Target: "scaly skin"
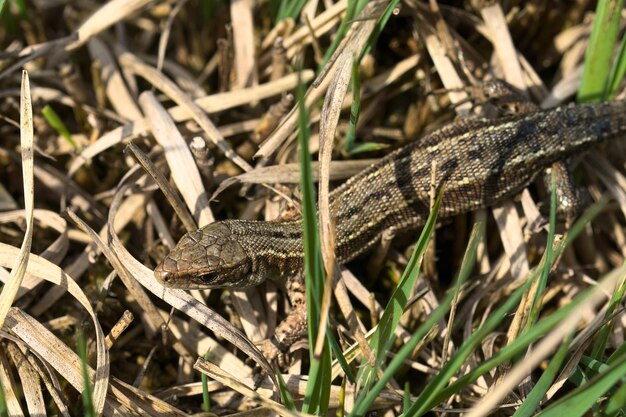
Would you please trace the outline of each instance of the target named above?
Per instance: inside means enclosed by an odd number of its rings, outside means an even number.
[[[495,119],[467,119],[455,121],[392,153],[348,180],[330,194],[331,211],[336,220],[336,254],[338,263],[344,263],[369,250],[380,238],[383,232],[418,228],[424,224],[429,212],[431,173],[432,165],[436,161],[436,184],[446,183],[439,215],[441,219],[498,203],[514,195],[530,183],[536,174],[554,163],[565,159],[605,140],[617,138],[626,134],[626,102],[575,105]],[[156,278],[167,286],[181,288],[213,288],[220,287],[243,288],[256,285],[268,278],[281,279],[297,273],[303,267],[302,226],[300,219],[286,222],[228,220],[217,222],[185,235],[171,252],[155,270]]]

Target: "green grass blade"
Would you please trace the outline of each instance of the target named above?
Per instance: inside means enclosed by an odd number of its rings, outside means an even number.
[[[325,338],[322,354],[319,358],[314,356],[314,345],[319,331],[325,332],[325,329],[318,329],[322,299],[324,289],[325,275],[321,257],[319,231],[317,221],[315,198],[312,175],[311,160],[308,144],[310,134],[307,111],[304,107],[304,95],[305,87],[300,81],[297,89],[299,133],[298,131],[301,178],[303,224],[304,264],[307,310],[308,332],[310,347],[310,361],[309,378],[305,391],[305,396],[302,410],[306,413],[321,415],[326,414],[330,397],[331,359],[328,338]]]
[[[356,155],[360,153],[377,151],[388,148],[390,145],[380,143],[370,142],[364,142],[366,143],[361,143],[354,146],[350,149],[349,154],[352,155]]]
[[[444,316],[449,310],[454,294],[450,292],[439,306],[415,332],[408,341],[400,349],[390,362],[387,368],[379,380],[374,383],[370,381],[371,389],[367,390],[364,387],[360,392],[355,402],[355,406],[350,416],[361,416],[365,414],[389,381],[394,375],[398,368],[403,365],[405,359],[412,354],[415,347],[427,336],[430,331]],[[374,371],[369,380],[373,380]]]
[[[276,19],[277,22],[288,18],[297,19],[302,9],[306,3],[306,0],[281,0]]]
[[[309,319],[316,323],[319,317],[324,281],[324,273],[321,267],[321,258],[319,237],[316,213],[315,196],[312,177],[311,157],[308,151],[308,143],[310,135],[308,116],[304,107],[304,87],[301,83],[297,89],[299,116],[299,144],[300,160],[302,200],[303,234],[305,280],[307,287],[307,303]],[[317,326],[309,326],[309,336],[313,341],[317,335]],[[314,291],[309,293],[309,288]]]
[[[598,373],[605,372],[610,365],[607,363],[595,359],[588,356],[582,356],[579,363],[586,368],[592,371],[594,375]]]
[[[578,306],[591,291],[591,288],[575,297],[573,301],[556,312],[538,322],[527,332],[522,334],[510,344],[504,347],[492,357],[488,359],[450,385],[435,396],[426,408],[430,409],[466,387],[478,378],[505,361],[512,359],[525,350],[529,345],[537,340],[553,327],[560,323],[570,312]],[[598,215],[607,205],[611,199],[604,197],[594,204],[575,222],[566,238],[555,250],[555,257],[558,257],[567,246],[572,243],[590,221]],[[520,287],[506,302],[510,302],[513,297],[521,296],[526,287]],[[626,347],[622,350],[626,353]],[[533,280],[532,275],[529,282]]]
[[[411,393],[410,386],[409,381],[405,382],[404,391],[404,396],[402,406],[402,412],[404,415],[412,403],[410,403]]]
[[[61,119],[58,115],[50,105],[46,105],[42,110],[42,114],[50,126],[68,142],[73,149],[79,150],[77,145],[72,138],[69,131]]]
[[[2,20],[2,26],[5,31],[9,34],[13,35],[17,35],[20,31],[19,22],[20,19],[26,19],[25,9],[21,7],[22,2],[18,2],[13,4],[18,4],[18,9],[17,18],[12,12],[8,6],[6,6],[7,2],[3,0],[2,8],[0,11],[0,16]]]
[[[4,391],[1,380],[0,382],[0,417],[8,417],[8,408],[6,402]]]
[[[427,335],[430,331],[444,316],[449,310],[453,299],[456,297],[461,286],[469,276],[474,266],[478,244],[482,239],[482,234],[479,232],[484,229],[478,224],[474,226],[470,241],[462,265],[455,289],[449,293],[439,306],[417,330],[408,341],[399,351],[394,357],[381,377],[373,386],[370,392],[362,390],[357,399],[353,415],[358,416],[364,415],[388,382],[397,372],[404,362],[413,352],[415,348]],[[407,414],[410,414],[411,406],[407,405],[405,408]]]
[[[581,83],[577,97],[578,101],[601,101],[607,98],[608,82],[611,71],[611,63],[613,55],[613,51],[619,31],[620,17],[624,4],[624,0],[604,0],[598,2],[591,35],[587,49]]]
[[[395,290],[386,307],[379,323],[369,343],[375,353],[374,366],[366,363],[362,366],[357,377],[361,382],[361,390],[356,404],[360,403],[368,394],[374,382],[377,370],[381,367],[387,355],[389,348],[395,339],[394,332],[418,277],[422,259],[436,225],[436,220],[443,194],[443,188],[439,194],[419,238],[412,255]],[[355,407],[354,415],[362,410],[366,411],[367,406],[361,408]]]
[[[352,94],[353,98],[352,100],[350,117],[348,129],[344,141],[344,150],[349,153],[350,153],[353,148],[356,137],[356,133],[357,123],[359,118],[361,105],[361,96],[359,62],[354,60],[352,68]]]
[[[537,415],[544,417],[552,417],[565,416],[572,417],[583,416],[592,407],[597,403],[598,399],[602,396],[626,375],[626,354],[622,354],[615,362],[606,368],[587,383],[570,392],[570,393],[557,401]]]
[[[358,15],[366,4],[368,0],[348,0],[345,14],[340,25],[335,34],[332,43],[326,51],[318,69],[318,72],[324,68],[342,40],[350,27],[352,21],[356,15]]]
[[[84,385],[84,389],[81,395],[83,406],[84,417],[94,417],[96,416],[93,404],[93,389],[89,379],[86,348],[85,337],[81,330],[78,334],[78,349],[81,361],[81,368]]]
[[[554,259],[553,249],[556,223],[556,172],[552,170],[551,177],[551,183],[550,187],[551,191],[550,206],[550,215],[548,237],[546,243],[546,250],[543,265],[539,279],[530,308],[528,319],[525,326],[526,330],[533,326],[539,316],[541,309],[541,301],[543,297],[551,267]]]
[[[287,409],[293,411],[297,411],[295,403],[291,394],[287,388],[287,386],[281,373],[279,372],[275,372],[277,379],[279,383],[279,388],[283,402]]]
[[[205,373],[201,373],[202,393],[203,400],[203,404],[202,408],[204,412],[209,412],[211,408],[210,402],[210,398],[208,388],[208,378]],[[209,359],[209,350],[204,354],[204,358],[207,362]]]
[[[607,362],[608,364],[612,364],[616,359],[620,357],[624,354],[626,354],[626,343],[624,343],[617,348],[609,358]]]
[[[582,216],[577,220],[569,231],[561,245],[559,245],[555,251],[555,257],[559,257],[565,248],[569,246],[592,220],[600,214],[607,206],[611,199],[605,195],[599,201],[595,203],[584,212]]]
[[[529,417],[533,415],[550,387],[558,375],[562,365],[567,356],[570,343],[572,339],[572,334],[561,345],[548,366],[539,379],[521,406],[516,411],[513,417]]]
[[[395,9],[399,3],[400,0],[391,0],[387,7],[379,19],[377,23],[375,28],[369,38],[358,60],[359,63],[365,55],[370,52],[378,37],[384,28],[392,14]]]
[[[611,416],[611,417],[619,415],[623,416],[626,415],[626,384],[622,384],[608,400],[605,408],[603,414],[606,416]]]
[[[443,367],[440,371],[427,386],[418,397],[407,414],[407,416],[420,416],[426,413],[436,405],[469,384],[470,380],[462,378],[456,383],[447,388],[443,388],[461,368],[469,356],[487,335],[495,329],[516,305],[518,304],[530,281],[527,283],[519,288],[507,299],[505,303],[492,313],[482,326],[463,343],[458,350]],[[502,359],[493,366],[501,363],[506,359]],[[519,347],[519,352],[526,346]]]
[[[376,353],[376,367],[379,367],[384,361],[387,355],[388,347],[395,341],[394,331],[403,313],[412,291],[415,286],[419,273],[422,260],[427,248],[436,224],[437,215],[441,204],[443,193],[443,188],[439,193],[434,205],[407,266],[395,290],[384,311],[375,333],[374,333],[370,344]]]
[[[348,379],[351,383],[355,383],[356,378],[349,365],[347,360],[344,355],[341,348],[328,328],[327,329],[327,339],[329,342],[331,350],[338,362],[344,373]]]
[[[607,310],[605,313],[605,317],[607,321],[600,330],[596,339],[595,340],[591,355],[594,358],[601,359],[603,355],[614,324],[615,317],[612,317],[621,304],[626,291],[626,276],[623,276],[615,291],[612,293]]]
[[[560,309],[554,313],[539,321],[528,331],[522,334],[510,344],[504,347],[497,353],[463,376],[439,393],[429,405],[431,407],[443,401],[466,387],[475,380],[500,364],[514,358],[520,353],[527,349],[528,346],[542,337],[551,329],[560,323],[574,310],[578,307],[593,290],[593,287],[581,293],[569,304]],[[508,302],[514,297],[521,296],[525,288],[521,287],[506,301]]]
[[[626,73],[626,32],[622,38],[619,51],[615,61],[613,65],[609,80],[609,88],[608,86],[609,97],[612,98],[618,93],[620,85]]]

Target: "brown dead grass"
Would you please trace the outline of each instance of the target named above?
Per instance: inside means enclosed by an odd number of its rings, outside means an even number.
[[[95,410],[106,415],[187,415],[201,410],[199,370],[214,377],[209,386],[214,411],[225,414],[242,412],[291,414],[276,401],[276,383],[267,378],[254,394],[253,364],[271,369],[254,344],[269,337],[289,306],[283,292],[270,282],[250,291],[180,291],[162,287],[152,276],[152,269],[186,230],[223,218],[278,218],[298,207],[295,104],[289,98],[298,82],[294,67],[302,63],[302,82],[312,82],[306,97],[313,133],[310,149],[319,159],[320,203],[323,242],[329,242],[328,190],[387,151],[348,156],[342,147],[352,99],[348,84],[353,58],[362,48],[386,2],[372,2],[321,73],[314,72],[346,8],[346,0],[324,7],[325,2],[308,2],[305,16],[272,26],[265,7],[246,1],[216,2],[208,20],[201,1],[160,2],[115,0],[103,5],[83,0],[74,2],[31,2],[23,16],[10,9],[15,28],[0,27],[0,105],[2,118],[0,152],[0,254],[2,293],[0,302],[0,377],[10,412],[81,414],[78,397],[84,387],[76,345],[77,329],[87,330]],[[445,7],[406,0],[361,64],[362,102],[357,141],[382,143],[393,150],[457,115],[465,116],[473,109],[466,89],[489,77],[503,78],[545,108],[569,100],[576,91],[591,23],[589,2],[522,2],[509,9],[459,1]],[[456,321],[442,322],[373,407],[387,413],[400,408],[403,383],[410,381],[413,394],[529,272],[543,254],[547,231],[535,226],[541,218],[535,187],[519,200],[457,218],[441,229],[416,293],[424,293],[402,320],[396,334],[402,342],[434,308],[460,264],[473,220],[486,219],[487,237],[480,247],[475,277],[454,306]],[[607,273],[621,267],[626,251],[622,214],[626,214],[625,177],[612,166],[623,166],[623,159],[595,154],[583,168],[590,194],[596,200],[607,191],[618,201],[585,231],[552,274],[544,303],[555,310]],[[376,322],[406,259],[404,250],[415,237],[395,242],[388,256],[365,268],[362,259],[343,269],[330,312],[348,358],[358,357],[358,343]],[[466,393],[441,406],[451,409],[468,409],[508,374],[505,368],[479,379]],[[517,334],[523,307],[467,361],[473,367]],[[19,128],[21,67],[29,71],[34,133],[32,146]],[[132,141],[168,177],[172,198],[165,199],[153,180],[123,146]],[[295,349],[285,379],[295,398],[303,396],[307,365],[301,349]],[[43,120],[42,108],[51,105],[71,132],[76,150]],[[508,415],[533,381],[527,372],[499,406]],[[330,408],[340,407],[342,370],[335,366]],[[592,331],[600,325],[594,308],[580,312],[581,325]],[[618,316],[609,343],[612,348],[624,342],[624,319]],[[568,385],[559,380],[549,392],[550,398],[564,394]],[[623,145],[616,144],[609,154],[621,155]],[[191,151],[187,144],[195,137],[201,137]],[[208,352],[209,363],[195,360]],[[349,388],[344,406],[351,409]],[[369,278],[367,270],[383,271]],[[34,209],[31,191],[34,176]]]

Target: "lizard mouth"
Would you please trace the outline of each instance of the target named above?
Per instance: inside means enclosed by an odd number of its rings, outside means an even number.
[[[163,284],[170,287],[174,285],[177,274],[176,262],[171,259],[172,258],[166,257],[154,270],[154,274],[157,280]]]

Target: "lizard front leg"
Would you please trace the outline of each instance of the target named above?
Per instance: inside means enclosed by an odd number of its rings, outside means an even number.
[[[291,309],[286,318],[281,321],[274,331],[274,335],[269,338],[262,341],[259,345],[259,349],[270,363],[276,363],[280,369],[287,367],[287,353],[290,347],[296,342],[307,335],[307,317],[305,287],[304,278],[301,273],[287,280],[287,292],[291,305]]]

